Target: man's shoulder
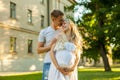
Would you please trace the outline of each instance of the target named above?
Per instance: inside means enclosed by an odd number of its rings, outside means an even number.
[[[45,28],[40,31],[41,33],[45,34],[51,31],[51,26],[49,26]]]
[[[49,26],[45,28],[40,31],[46,31],[50,30],[51,27]]]

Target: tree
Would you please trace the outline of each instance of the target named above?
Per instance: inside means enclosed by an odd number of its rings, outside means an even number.
[[[112,43],[114,46],[114,48],[119,46],[120,46],[120,34],[119,36],[120,32],[119,30],[120,26],[120,14],[119,10],[120,6],[120,1],[116,0],[91,0],[90,2],[86,2],[87,0],[74,5],[74,6],[78,5],[81,6],[85,6],[86,8],[87,9],[91,11],[89,13],[85,13],[85,11],[81,20],[80,17],[76,22],[78,25],[80,30],[83,35],[85,43],[84,50],[84,54],[89,52],[91,53],[86,55],[95,59],[94,57],[99,57],[99,53],[101,55],[103,60],[105,71],[111,71],[111,69],[108,61],[107,54],[109,53],[108,50],[107,46],[110,46]],[[95,52],[94,54],[93,54],[90,52]],[[93,55],[93,56],[89,56],[90,54]],[[77,10],[79,9],[76,9],[73,11]],[[112,49],[114,50],[116,49]]]

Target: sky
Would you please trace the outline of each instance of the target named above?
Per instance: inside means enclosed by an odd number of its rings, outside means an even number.
[[[82,20],[83,13],[84,14],[90,12],[90,10],[87,10],[83,5],[79,6],[81,5],[76,5],[74,9],[75,10],[74,17],[75,21],[79,20],[78,19]],[[90,2],[90,0],[75,0],[76,2],[81,3],[86,2]]]

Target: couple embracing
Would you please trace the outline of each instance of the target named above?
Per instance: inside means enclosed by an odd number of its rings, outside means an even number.
[[[50,26],[42,30],[41,31],[39,35],[38,42],[38,46],[37,50],[39,54],[42,53],[46,52],[45,59],[44,57],[43,71],[42,80],[78,80],[77,71],[77,66],[80,58],[81,46],[81,37],[77,28],[73,22],[67,19],[64,19],[64,13],[59,10],[53,10],[51,13],[51,18],[52,22]]]

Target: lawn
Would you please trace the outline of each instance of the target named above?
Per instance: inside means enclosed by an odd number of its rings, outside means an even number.
[[[77,80],[120,80],[120,68],[112,68],[112,72],[104,72],[104,69],[102,68],[82,68],[78,69],[78,77],[79,79]],[[40,72],[28,72],[30,73],[18,74],[13,74],[5,76],[0,76],[0,80],[41,80],[42,73]]]
[[[84,68],[82,69],[77,70],[79,71],[79,72],[78,76],[79,80],[120,80],[120,68],[112,68],[112,72],[104,72],[104,69],[102,68]]]

